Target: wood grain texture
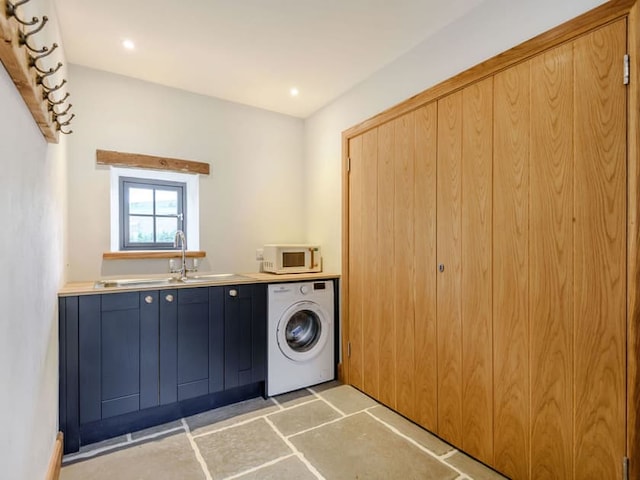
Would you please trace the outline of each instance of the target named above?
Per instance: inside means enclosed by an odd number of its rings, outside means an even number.
[[[10,76],[46,140],[50,143],[58,143],[59,134],[55,126],[52,115],[48,108],[48,103],[43,98],[44,88],[37,83],[37,74],[29,65],[29,57],[27,49],[19,45],[19,38],[18,34],[20,27],[14,18],[6,18],[6,0],[0,0],[0,61]]]
[[[462,151],[462,256],[461,288],[462,294],[462,384],[463,408],[462,424],[463,434],[462,448],[468,453],[486,463],[493,463],[493,373],[492,340],[492,226],[493,98],[493,77],[465,88],[462,92],[462,116],[463,120]]]
[[[425,428],[433,432],[437,432],[437,395],[438,391],[437,360],[437,330],[436,307],[437,302],[436,291],[437,272],[436,243],[436,191],[437,127],[437,102],[416,110],[415,115],[415,177],[414,224],[415,246],[414,252],[415,324],[415,367],[414,374],[416,401],[415,421]]]
[[[363,352],[364,348],[362,337],[363,333],[362,316],[363,298],[366,280],[363,275],[364,257],[354,252],[362,252],[363,237],[362,233],[363,203],[363,177],[362,135],[349,140],[349,153],[351,165],[349,180],[349,192],[350,218],[349,229],[350,251],[355,253],[349,256],[349,290],[350,294],[349,309],[349,335],[348,339],[350,343],[349,376],[350,383],[357,388],[362,389],[363,383]]]
[[[210,174],[210,166],[208,163],[147,155],[103,150],[96,150],[96,163],[99,165],[130,167],[187,173]]]
[[[574,478],[619,479],[622,474],[622,458],[625,452],[625,425],[626,271],[626,89],[620,80],[620,61],[626,50],[626,22],[622,20],[574,41],[575,89],[575,184],[574,277],[575,347],[575,421]]]
[[[58,480],[60,476],[60,472],[62,463],[63,451],[63,432],[58,432],[55,439],[54,444],[47,471],[45,476],[45,480]]]
[[[377,128],[363,134],[362,161],[363,205],[364,213],[362,220],[362,251],[357,253],[362,255],[364,263],[362,270],[368,292],[382,291],[384,285],[378,286],[386,280],[384,276],[380,275],[378,268],[379,259],[382,255],[378,248],[378,219],[377,215],[378,161],[378,139]],[[379,397],[379,362],[380,340],[380,296],[367,294],[362,305],[363,337],[363,391],[375,398]]]
[[[568,43],[531,60],[531,159],[529,279],[531,300],[529,304],[531,359],[531,478],[572,478],[573,414],[573,304],[573,163],[573,64],[572,45]]]
[[[480,80],[505,70],[548,49],[569,41],[576,37],[613,20],[626,16],[637,0],[611,0],[571,20],[510,49],[432,87],[408,99],[403,102],[380,113],[348,129],[343,133],[350,138],[451,93]]]
[[[628,177],[628,219],[627,242],[628,247],[627,268],[627,391],[627,455],[631,460],[629,467],[629,478],[640,478],[640,309],[640,208],[640,167],[637,160],[640,154],[640,136],[636,134],[628,137],[627,173]],[[628,90],[628,132],[640,132],[639,114],[640,110],[640,92],[638,88],[638,79],[640,79],[640,62],[631,60],[630,86]],[[638,59],[640,55],[640,10],[637,2],[632,9],[628,18],[628,46],[631,59]]]
[[[349,286],[350,272],[349,268],[350,254],[349,243],[350,239],[348,234],[350,222],[349,187],[349,138],[343,132],[342,139],[342,221],[341,223],[342,233],[341,250],[342,256],[341,260],[342,280],[340,283],[340,294],[341,304],[340,309],[341,333],[341,345],[342,361],[339,365],[338,371],[340,380],[346,383],[350,383],[349,374],[348,347],[349,335],[349,313],[350,303]]]
[[[461,274],[462,270],[461,259],[462,238],[461,227],[462,203],[461,193],[462,157],[462,92],[457,92],[438,101],[437,204],[437,249],[438,263],[444,265],[444,271],[438,274],[437,284],[438,400],[438,435],[456,445],[462,445],[463,434],[462,427],[462,373]]]
[[[530,121],[530,63],[526,62],[494,76],[494,159],[493,194],[493,329],[494,381],[494,466],[511,478],[528,479],[530,462],[529,449],[529,347],[528,290],[529,187]]]
[[[394,163],[395,127],[393,122],[379,126],[378,131],[378,187],[377,210],[378,238],[378,251],[383,253],[379,256],[379,272],[390,272],[380,277],[375,293],[380,300],[380,310],[379,395],[378,400],[392,408],[396,409],[396,396],[395,383],[396,379],[395,352],[395,319],[394,315],[395,295],[395,276],[391,274],[395,269],[394,248],[394,215],[393,208],[395,196],[395,170]]]
[[[395,263],[394,274],[395,278],[394,313],[395,320],[396,408],[402,414],[410,418],[415,417],[415,367],[414,350],[415,336],[414,313],[415,306],[414,299],[414,158],[415,117],[412,112],[400,117],[394,121],[395,142],[394,147],[395,193],[394,202],[394,253]]]

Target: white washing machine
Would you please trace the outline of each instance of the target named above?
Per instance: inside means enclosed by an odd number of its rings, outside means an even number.
[[[267,342],[268,356],[266,389],[268,397],[332,380],[335,372],[334,347],[334,294],[332,281],[314,281],[310,282],[269,284],[268,289],[268,319]]]

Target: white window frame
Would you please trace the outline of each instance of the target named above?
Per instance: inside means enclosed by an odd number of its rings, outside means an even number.
[[[185,232],[188,250],[199,250],[199,176],[195,174],[138,169],[110,167],[110,245],[111,251],[116,252],[120,251],[120,192],[119,183],[120,177],[126,177],[142,179],[181,182],[186,184],[186,219],[187,231]]]

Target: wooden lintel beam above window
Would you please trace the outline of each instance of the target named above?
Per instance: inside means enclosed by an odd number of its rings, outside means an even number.
[[[101,150],[96,150],[96,159],[98,165],[107,165],[121,167],[138,168],[199,174],[209,175],[210,171],[210,166],[208,163],[177,159],[138,154]]]

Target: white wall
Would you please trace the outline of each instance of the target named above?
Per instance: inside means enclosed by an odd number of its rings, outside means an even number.
[[[105,275],[167,272],[169,262],[152,260],[102,261],[102,254],[110,248],[109,219],[109,167],[96,166],[96,148],[171,157],[211,163],[211,175],[200,177],[200,247],[207,254],[200,271],[239,272],[259,271],[259,263],[255,259],[255,250],[265,243],[302,241],[306,239],[304,220],[305,204],[303,177],[303,120],[108,73],[73,65],[70,70],[74,108],[78,116],[73,125],[74,134],[69,138],[69,280],[93,280]]]
[[[442,81],[603,3],[603,0],[574,0],[570,2],[560,2],[556,0],[486,0],[475,9],[438,32],[306,120],[305,125],[305,143],[307,207],[307,236],[323,245],[326,270],[341,271],[341,133],[348,128]]]
[[[64,138],[59,145],[48,145],[4,68],[0,65],[0,166],[0,216],[3,220],[0,245],[2,272],[0,280],[0,423],[2,430],[0,437],[0,478],[26,480],[44,478],[58,428],[58,344],[57,291],[63,282],[64,240],[64,223],[66,180]]]

